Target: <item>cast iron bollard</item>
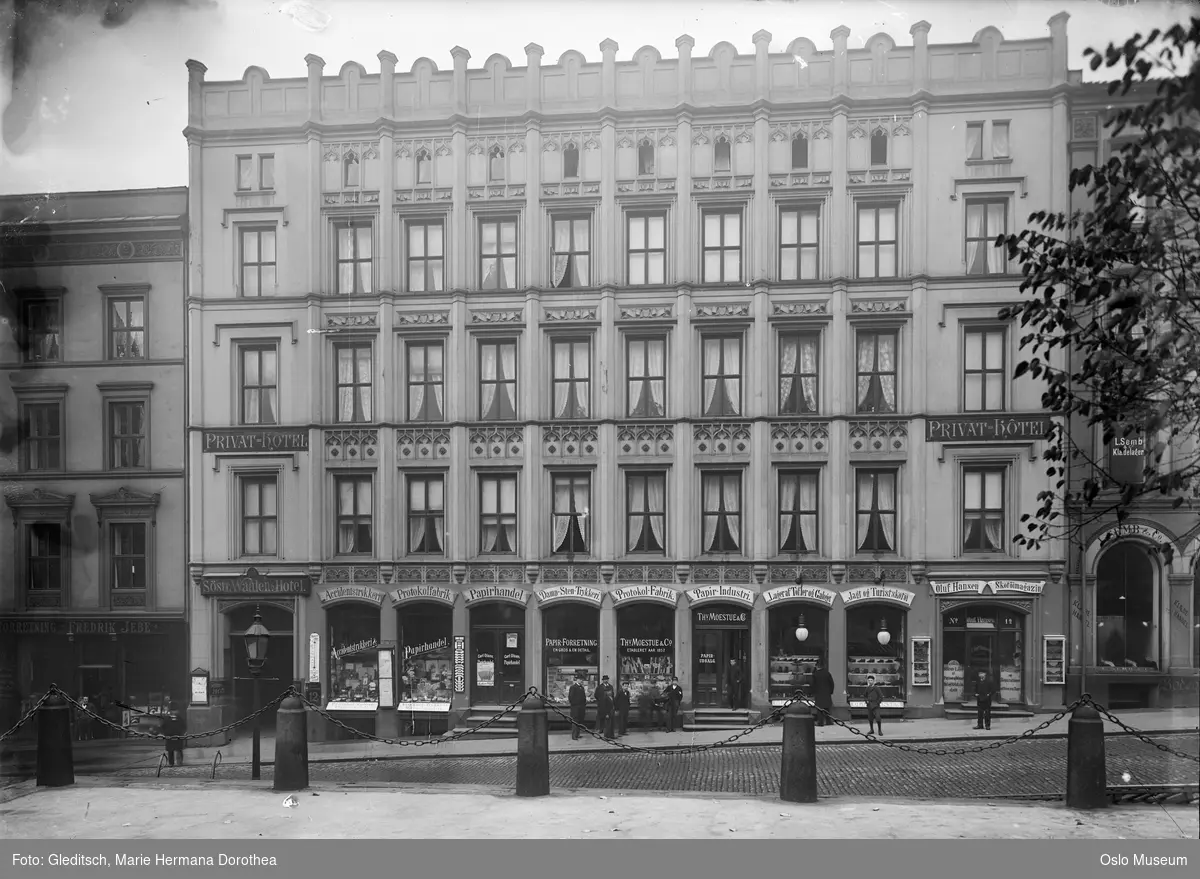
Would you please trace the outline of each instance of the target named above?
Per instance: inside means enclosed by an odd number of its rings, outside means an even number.
[[[277,710],[273,789],[277,791],[294,791],[306,789],[309,785],[309,777],[307,737],[307,711],[304,703],[298,696],[290,695],[283,700]]]
[[[522,797],[546,796],[550,793],[549,770],[548,725],[547,714],[542,697],[534,694],[525,700],[518,714],[518,750],[516,795]]]
[[[794,702],[788,709],[784,717],[782,760],[781,765],[780,798],[787,802],[808,803],[817,802],[817,783],[814,718],[810,707],[802,702]]]
[[[37,731],[38,739],[37,752],[36,785],[52,787],[66,786],[74,784],[71,713],[67,701],[55,691],[37,711]]]
[[[1084,809],[1105,808],[1108,804],[1106,789],[1106,775],[1104,727],[1098,711],[1091,704],[1083,704],[1075,709],[1068,723],[1068,740],[1066,802],[1067,808]]]

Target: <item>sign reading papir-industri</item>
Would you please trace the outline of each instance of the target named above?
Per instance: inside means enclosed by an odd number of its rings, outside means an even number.
[[[687,591],[686,594],[691,604],[695,604],[699,602],[720,601],[731,601],[744,604],[751,607],[755,599],[755,593],[751,590],[741,587],[723,586],[706,586]]]
[[[464,593],[467,605],[477,602],[495,600],[506,600],[518,603],[526,606],[532,593],[518,586],[488,585],[469,589]]]
[[[309,433],[307,428],[226,428],[203,430],[203,449],[205,453],[250,453],[305,452],[309,451]]]
[[[393,605],[409,602],[420,601],[428,601],[440,603],[450,606],[454,605],[455,593],[449,589],[433,586],[420,585],[416,586],[405,587],[394,590],[389,594]]]
[[[673,588],[655,585],[639,585],[614,589],[609,592],[614,605],[638,601],[650,601],[668,604],[675,606],[678,602],[679,592]]]
[[[539,604],[544,604],[549,602],[570,600],[588,603],[599,607],[601,603],[602,593],[597,589],[591,587],[576,585],[562,585],[548,587],[538,591],[535,594]]]
[[[848,606],[854,604],[875,601],[888,601],[910,607],[915,599],[915,593],[900,588],[881,586],[863,586],[841,592],[843,603]]]
[[[294,595],[307,596],[311,594],[312,580],[307,575],[291,574],[268,576],[259,573],[254,567],[249,567],[242,576],[218,576],[206,577],[201,580],[200,591],[202,595]]]
[[[347,585],[332,587],[319,592],[318,596],[322,604],[344,600],[354,600],[372,603],[378,606],[382,605],[385,596],[384,592],[364,586],[355,586]]]
[[[982,594],[986,591],[996,594],[1004,592],[1012,592],[1036,595],[1043,594],[1046,581],[1006,580],[981,580],[929,581],[932,592],[937,595],[968,594]]]
[[[1043,415],[1033,415],[977,416],[965,415],[958,416],[930,417],[926,419],[926,441],[941,442],[965,441],[970,442],[1007,442],[1017,440],[1035,440],[1044,438],[1050,429],[1051,419]]]
[[[788,601],[808,601],[831,607],[837,596],[837,592],[819,587],[803,585],[796,585],[769,590],[763,593],[764,600],[768,606]]]

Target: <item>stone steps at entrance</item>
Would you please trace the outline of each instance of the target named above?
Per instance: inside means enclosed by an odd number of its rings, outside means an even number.
[[[472,707],[467,714],[454,729],[450,730],[446,735],[460,733],[479,727],[499,714],[507,706],[497,705],[493,706],[481,705]],[[494,738],[517,737],[517,712],[513,711],[506,715],[485,728],[479,730],[475,735]]]
[[[956,719],[974,719],[978,716],[975,703],[950,703],[944,707],[944,717]],[[992,718],[1031,718],[1035,716],[1034,712],[1021,705],[1006,705],[1002,706],[992,705]]]
[[[758,722],[761,714],[744,709],[733,710],[720,708],[701,708],[688,712],[684,712],[684,720],[683,727],[685,731],[714,731],[743,729]]]

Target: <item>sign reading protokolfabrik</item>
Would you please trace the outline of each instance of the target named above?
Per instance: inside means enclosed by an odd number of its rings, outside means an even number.
[[[937,595],[970,594],[982,594],[986,590],[990,590],[993,595],[1005,592],[1012,592],[1035,595],[1040,595],[1044,591],[1045,581],[1000,580],[989,580],[930,581],[930,586],[933,593]]]
[[[551,602],[568,600],[584,602],[599,607],[601,603],[602,593],[597,589],[585,586],[573,585],[550,586],[535,593],[539,605]]]
[[[527,605],[531,593],[521,587],[497,585],[489,585],[470,589],[465,592],[465,600],[468,605],[479,602],[495,600],[506,600],[516,602],[522,605]]]
[[[910,608],[915,598],[915,593],[907,590],[892,587],[870,586],[864,586],[841,592],[843,603],[848,606],[859,603],[878,601],[888,601],[902,604]]]
[[[385,595],[383,591],[378,590],[363,586],[337,586],[321,591],[318,596],[323,605],[334,601],[349,600],[354,600],[372,603],[378,606],[382,605]]]
[[[642,585],[638,586],[622,587],[610,591],[614,606],[636,601],[650,601],[668,604],[675,606],[678,601],[678,591],[672,588],[654,585]]]
[[[454,602],[454,591],[441,587],[421,585],[401,588],[392,591],[390,595],[393,605],[415,601],[430,601],[452,606]]]
[[[768,606],[788,601],[808,601],[821,604],[826,607],[831,607],[837,596],[836,592],[823,588],[804,585],[796,585],[769,590],[763,593],[764,600]]]
[[[307,428],[232,428],[203,430],[203,452],[208,453],[260,453],[283,452],[309,452],[309,434]]]
[[[1032,415],[1028,416],[995,416],[989,417],[967,416],[951,416],[926,419],[926,441],[946,442],[951,441],[992,442],[1004,442],[1016,440],[1034,440],[1044,438],[1052,425],[1048,416]]]
[[[205,577],[200,583],[200,593],[205,596],[222,595],[290,595],[307,596],[311,594],[312,586],[312,579],[305,575],[266,576],[259,573],[255,568],[251,567],[242,575],[237,577]]]
[[[691,604],[702,602],[725,600],[752,606],[755,599],[755,593],[748,589],[740,587],[724,586],[706,586],[687,591],[686,594]]]

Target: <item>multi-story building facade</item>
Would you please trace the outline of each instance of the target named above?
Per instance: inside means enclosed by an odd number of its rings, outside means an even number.
[[[0,197],[0,289],[5,329],[0,335],[0,395],[4,440],[0,452],[5,508],[12,526],[0,529],[0,725],[5,729],[54,682],[69,693],[157,713],[169,699],[187,699],[184,435],[186,414],[184,381],[186,189],[181,188]]]
[[[598,64],[573,51],[543,67],[541,47],[528,45],[525,69],[498,55],[471,70],[468,51],[455,47],[453,71],[419,58],[407,74],[383,51],[378,75],[349,62],[333,77],[310,55],[307,80],[276,80],[252,66],[238,82],[205,82],[203,65],[189,61],[191,436],[191,565],[194,608],[190,663],[233,685],[205,711],[217,713],[246,693],[240,637],[258,607],[274,634],[266,677],[304,685],[333,711],[387,733],[411,719],[460,718],[473,707],[510,703],[532,685],[559,697],[575,673],[627,682],[639,694],[678,676],[690,711],[728,706],[731,679],[737,706],[759,712],[787,697],[824,660],[838,681],[837,710],[857,709],[870,674],[884,684],[888,709],[918,716],[960,710],[976,668],[992,672],[1011,710],[1060,706],[1064,698],[1065,546],[1014,547],[1013,533],[1048,481],[1039,455],[1047,422],[1035,381],[1011,378],[1020,329],[997,320],[1000,307],[1019,300],[1019,278],[990,242],[1037,210],[1067,208],[1069,97],[1081,78],[1067,69],[1066,14],[1050,19],[1050,38],[1008,42],[992,27],[965,45],[931,45],[923,22],[905,47],[880,34],[852,49],[847,28],[833,30],[831,52],[798,38],[779,54],[761,31],[749,57],[724,42],[698,58],[684,35],[672,60],[647,46],[623,62],[609,39]]]

